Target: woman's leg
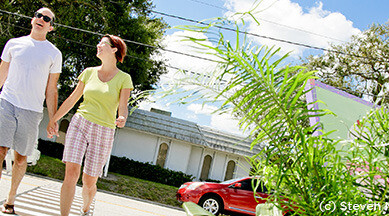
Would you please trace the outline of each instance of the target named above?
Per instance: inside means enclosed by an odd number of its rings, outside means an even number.
[[[87,174],[84,171],[82,179],[83,183],[83,188],[82,192],[83,200],[83,206],[82,210],[85,212],[87,212],[90,210],[90,206],[96,193],[97,189],[96,182],[97,184],[98,177],[91,176]]]
[[[69,215],[69,214],[73,200],[75,193],[76,186],[80,173],[81,164],[76,164],[76,163],[66,162],[66,165],[65,178],[62,185],[60,198],[60,202],[61,216],[65,216]]]

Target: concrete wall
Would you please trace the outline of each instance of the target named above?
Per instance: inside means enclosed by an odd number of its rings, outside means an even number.
[[[115,137],[114,145],[112,151],[112,155],[122,157],[126,157],[137,161],[144,162],[154,163],[154,156],[155,152],[158,148],[157,144],[159,137],[148,134],[140,132],[127,128],[123,128],[117,130]]]
[[[251,165],[243,158],[245,157],[239,157],[239,160],[238,158],[235,170],[235,174],[234,176],[238,177],[247,176],[249,175],[249,171],[251,167]]]
[[[191,144],[178,141],[173,141],[168,151],[167,159],[166,164],[165,162],[167,168],[177,171],[181,171],[186,173],[191,153]]]
[[[200,175],[202,163],[203,155],[203,147],[195,146],[193,145],[191,148],[191,153],[189,158],[189,162],[186,171],[186,173],[192,175],[196,177],[196,180],[198,180],[198,176]]]

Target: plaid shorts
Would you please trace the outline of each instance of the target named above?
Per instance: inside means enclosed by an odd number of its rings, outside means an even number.
[[[84,155],[85,155],[84,167],[83,172],[93,177],[101,176],[103,167],[105,164],[111,152],[113,143],[115,130],[111,128],[105,127],[89,121],[84,118],[79,114],[76,113],[72,119],[66,134],[65,145],[62,161],[76,163],[81,165]]]

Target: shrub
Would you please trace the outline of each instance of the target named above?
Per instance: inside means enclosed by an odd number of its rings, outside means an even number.
[[[185,182],[192,181],[194,177],[179,171],[175,171],[163,168],[159,166],[148,163],[141,162],[132,160],[125,157],[121,157],[111,156],[109,167],[110,172],[113,172],[138,178],[151,181],[173,186],[178,187]],[[61,159],[63,154],[64,145],[55,142],[39,139],[39,143],[38,148],[41,152],[41,154]]]
[[[62,144],[46,140],[39,139],[38,142],[38,149],[41,153],[42,154],[56,158],[62,160],[64,145]]]
[[[121,157],[111,156],[109,168],[111,172],[114,172],[130,176],[164,184],[179,187],[183,183],[193,180],[193,176],[184,173],[179,171],[175,171],[163,168],[157,165],[153,165],[149,163],[145,163],[126,158],[127,157]]]

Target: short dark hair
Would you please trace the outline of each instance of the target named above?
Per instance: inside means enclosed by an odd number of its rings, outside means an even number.
[[[123,40],[123,39],[118,36],[107,34],[103,36],[104,39],[104,37],[108,38],[110,43],[111,43],[112,47],[116,47],[118,49],[116,53],[115,54],[117,61],[121,62],[122,63],[127,51],[127,47],[126,44]]]

